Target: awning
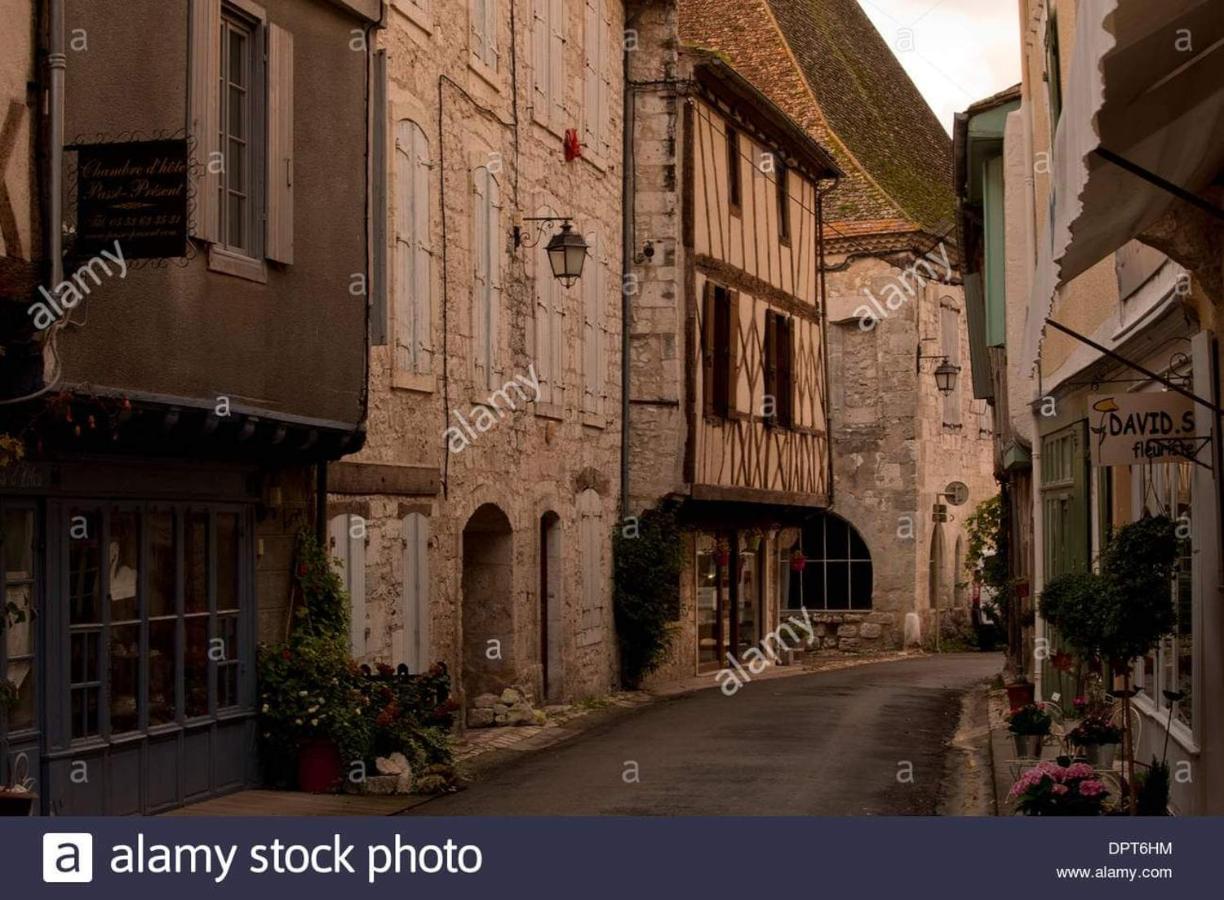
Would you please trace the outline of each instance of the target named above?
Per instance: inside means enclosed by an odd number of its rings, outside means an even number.
[[[1077,32],[1050,172],[1055,186],[1049,240],[1039,250],[1023,356],[1027,372],[1036,365],[1044,322],[1058,287],[1090,268],[1148,228],[1178,200],[1172,192],[1103,157],[1099,151],[1120,158],[1191,194],[1200,194],[1224,168],[1224,15],[1217,0],[1081,0],[1077,12]]]

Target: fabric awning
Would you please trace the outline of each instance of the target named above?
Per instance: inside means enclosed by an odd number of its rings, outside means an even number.
[[[1109,151],[1194,194],[1202,193],[1224,167],[1224,18],[1217,0],[1081,0],[1077,12],[1077,32],[1050,172],[1056,187],[1049,240],[1039,249],[1023,357],[1027,372],[1036,365],[1043,327],[1057,289],[1118,249],[1159,219],[1176,200],[1175,195],[1097,155],[1098,148]]]

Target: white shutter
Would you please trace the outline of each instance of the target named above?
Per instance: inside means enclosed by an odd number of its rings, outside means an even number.
[[[415,217],[413,212],[411,122],[403,120],[397,123],[395,137],[395,198],[394,221],[395,234],[394,315],[394,365],[397,370],[410,371],[412,367],[412,321],[410,313],[411,295],[413,280],[413,228]]]
[[[611,159],[612,115],[612,107],[611,40],[612,32],[611,3],[607,0],[600,0],[599,61],[597,71],[599,78],[599,116],[596,122],[599,138],[599,151],[605,159]]]
[[[473,264],[472,321],[474,380],[481,385],[489,380],[488,367],[489,281],[487,180],[489,171],[483,167],[474,170],[473,185]]]
[[[583,356],[582,360],[582,409],[595,413],[599,411],[598,354],[599,332],[599,299],[598,258],[601,248],[595,233],[585,235],[589,248],[582,280],[583,288],[582,345]]]
[[[564,406],[565,400],[565,392],[568,385],[565,368],[565,304],[566,294],[559,280],[553,276],[550,263],[545,259],[544,268],[549,300],[548,336],[549,362],[554,386],[553,393],[553,403]]]
[[[268,26],[267,101],[267,182],[266,256],[277,262],[291,265],[294,260],[294,196],[293,177],[294,155],[294,47],[292,33],[274,24]]]
[[[350,595],[351,628],[350,633],[350,653],[355,658],[361,658],[366,652],[365,546],[365,537],[352,537],[353,524],[356,517],[346,513],[331,518],[329,522],[329,554],[338,564],[339,573]]]
[[[410,513],[402,519],[403,555],[400,617],[402,625],[398,640],[400,645],[395,653],[396,663],[405,663],[413,674],[419,673],[428,667],[430,614],[429,601],[428,546],[429,520],[421,513]]]
[[[606,409],[608,379],[607,362],[607,349],[610,345],[607,324],[608,318],[605,307],[609,299],[609,288],[611,269],[609,256],[601,250],[596,271],[598,280],[596,318],[595,332],[597,337],[596,354],[596,371],[597,375],[596,396],[596,411],[602,415]]]
[[[484,62],[490,69],[497,70],[499,57],[498,42],[498,0],[484,0],[484,45],[485,51]]]
[[[420,373],[431,371],[432,333],[430,278],[431,268],[429,217],[429,146],[423,130],[412,122],[410,164],[412,204],[412,263],[413,272],[411,313],[413,322],[412,350],[413,371]]]
[[[959,312],[951,307],[941,306],[941,351],[952,366],[960,366],[959,325]],[[943,396],[943,420],[945,424],[960,425],[962,420],[959,390],[955,389]]]
[[[472,0],[469,7],[471,44],[470,53],[483,63],[487,55],[485,34],[487,15],[486,9],[491,0]]]
[[[533,330],[534,334],[534,361],[539,388],[539,403],[554,403],[553,392],[554,375],[551,320],[553,315],[552,278],[543,241],[535,251],[534,274],[534,291],[535,297]],[[555,214],[550,210],[542,208],[537,215],[546,216]]]
[[[488,285],[486,289],[488,313],[487,353],[488,369],[488,387],[494,390],[499,372],[498,350],[499,346],[499,319],[502,287],[501,278],[501,259],[500,188],[497,179],[486,169],[487,182],[486,203],[486,233]]]
[[[585,0],[584,53],[584,99],[583,142],[593,151],[598,150],[600,81],[599,67],[600,63],[600,25],[602,18],[598,7],[601,0]]]
[[[549,18],[552,0],[532,0],[532,93],[531,103],[534,120],[543,124],[548,124],[551,113],[551,101],[550,80],[551,70],[549,57],[550,47],[550,25]]]
[[[566,49],[564,0],[547,0],[550,4],[548,20],[548,58],[549,112],[554,128],[559,130],[565,126],[566,114],[566,100],[565,59]]]
[[[191,0],[190,17],[190,95],[189,130],[194,147],[193,177],[195,192],[195,210],[193,236],[204,241],[216,241],[219,237],[219,206],[220,170],[212,164],[219,150],[220,106],[219,88],[220,60],[221,0]]]

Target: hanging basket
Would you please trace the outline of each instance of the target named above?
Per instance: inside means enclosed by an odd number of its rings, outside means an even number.
[[[802,573],[806,567],[807,560],[801,551],[795,551],[790,558],[790,567],[793,572]]]

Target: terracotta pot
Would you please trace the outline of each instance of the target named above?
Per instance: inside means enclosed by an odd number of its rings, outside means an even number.
[[[342,765],[339,751],[334,742],[327,738],[314,738],[305,741],[299,749],[298,760],[298,788],[302,791],[312,793],[326,793],[334,791],[340,784],[342,777],[341,773]]]
[[[1028,682],[1018,682],[1006,686],[1006,690],[1010,709],[1013,713],[1019,709],[1034,702],[1035,692],[1035,686]]]

